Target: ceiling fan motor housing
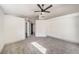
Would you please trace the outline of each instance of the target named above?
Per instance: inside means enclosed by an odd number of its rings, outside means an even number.
[[[39,14],[39,20],[44,20],[45,18],[45,13],[43,11],[42,14]]]

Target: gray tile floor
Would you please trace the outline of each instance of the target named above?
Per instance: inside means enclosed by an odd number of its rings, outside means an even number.
[[[40,37],[36,37],[32,36],[24,40],[13,43],[10,44],[6,44],[3,49],[1,53],[4,54],[42,54],[42,52],[40,52],[40,50],[36,48],[36,47],[31,44],[32,42],[36,42],[42,46],[46,49],[46,54],[78,54],[79,52],[79,44],[76,44],[64,41],[59,39],[47,37],[46,38]]]

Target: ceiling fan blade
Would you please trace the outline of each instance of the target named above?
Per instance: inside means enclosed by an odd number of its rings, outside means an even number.
[[[53,6],[51,5],[49,6],[45,9],[43,10],[45,11]]]
[[[42,12],[40,11],[33,11],[36,12]]]
[[[43,10],[40,5],[41,4],[37,4],[37,5],[41,10],[42,12]]]
[[[51,12],[49,11],[43,11],[49,13]]]

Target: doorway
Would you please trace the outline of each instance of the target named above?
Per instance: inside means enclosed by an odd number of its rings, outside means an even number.
[[[34,30],[35,32],[34,28],[35,29],[34,23],[28,22],[27,21],[25,28],[26,26],[25,31],[25,36],[26,38],[30,36],[34,36]]]
[[[34,34],[33,29],[33,23],[31,23],[31,35],[33,35]]]
[[[27,38],[27,23],[25,23],[25,38]]]

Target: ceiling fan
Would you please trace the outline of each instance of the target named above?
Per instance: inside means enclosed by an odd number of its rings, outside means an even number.
[[[40,9],[40,11],[33,11],[36,12],[41,12],[42,15],[42,12],[50,13],[50,11],[46,11],[54,5],[50,5],[46,8],[43,7],[46,5],[42,4],[37,4],[37,5]]]

